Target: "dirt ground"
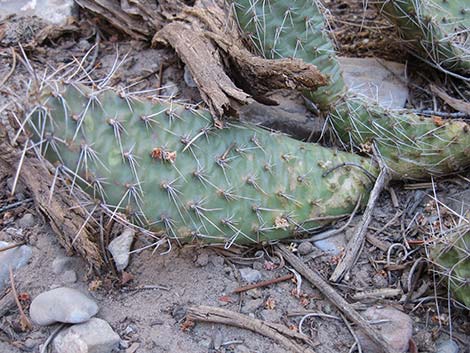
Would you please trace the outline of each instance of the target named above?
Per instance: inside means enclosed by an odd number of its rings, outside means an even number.
[[[97,316],[106,320],[121,337],[121,352],[132,353],[177,352],[286,352],[285,348],[267,338],[250,331],[223,325],[196,323],[194,327],[186,328],[184,322],[186,308],[193,304],[210,305],[244,313],[263,320],[279,323],[297,331],[301,317],[309,313],[320,313],[339,316],[338,310],[304,279],[301,284],[301,295],[295,295],[297,283],[292,280],[238,294],[232,294],[234,289],[245,284],[241,281],[239,269],[249,267],[261,271],[263,281],[291,273],[271,246],[253,248],[237,247],[227,251],[215,247],[175,246],[169,254],[162,255],[149,249],[132,255],[124,280],[111,272],[94,273],[84,259],[66,253],[57,241],[56,236],[33,203],[23,201],[31,196],[21,184],[15,196],[9,196],[8,180],[13,172],[1,170],[0,175],[0,208],[23,200],[20,205],[7,211],[0,211],[0,240],[17,242],[24,241],[32,247],[34,253],[29,263],[14,274],[18,292],[27,294],[22,303],[26,311],[31,299],[46,290],[64,285],[86,291],[101,307]],[[375,210],[369,232],[386,248],[396,244],[389,253],[367,242],[358,261],[349,274],[335,289],[360,311],[375,305],[392,306],[408,314],[413,322],[412,352],[435,352],[437,342],[451,337],[460,345],[460,352],[470,352],[470,331],[469,312],[449,300],[447,290],[439,285],[440,280],[425,261],[414,264],[426,255],[425,241],[438,226],[446,227],[460,219],[470,205],[469,174],[426,183],[396,183],[383,193]],[[113,79],[113,84],[124,85],[136,83],[135,89],[163,86],[162,94],[175,94],[194,103],[200,100],[197,89],[185,85],[183,65],[170,49],[152,49],[103,29],[96,58],[99,68],[94,74],[100,75],[112,66],[116,53],[127,54],[127,59]],[[378,56],[397,61],[403,61],[402,50],[388,39],[394,31],[370,8],[365,12],[353,1],[330,1],[334,21],[332,25],[342,55],[359,56]],[[83,14],[80,30],[26,49],[30,62],[39,71],[71,61],[73,56],[81,57],[94,43],[96,36],[89,24],[92,16]],[[46,327],[35,326],[25,333],[20,328],[18,311],[15,306],[0,319],[0,353],[37,352],[56,326]],[[324,318],[307,318],[302,327],[315,344],[315,352],[349,352],[355,341],[343,321]],[[11,69],[11,54],[8,46],[20,38],[23,43],[29,42],[27,27],[32,33],[42,26],[41,22],[12,20],[16,24],[0,44],[0,78]],[[316,249],[301,258],[327,278],[332,273],[340,255],[335,255]],[[422,75],[410,74],[411,108],[436,108],[427,90],[417,89],[424,80]],[[53,273],[52,261],[59,256],[73,256],[73,269],[79,278],[71,284],[62,275]],[[28,81],[28,74],[22,62],[18,62],[15,72],[8,81],[8,88],[21,97]],[[401,294],[390,298],[354,299],[356,294],[385,288],[403,289]],[[360,219],[359,214],[345,232],[336,237],[335,243],[341,249],[346,243]],[[22,229],[19,220],[26,214],[34,215],[34,223]],[[132,248],[139,249],[148,244],[149,240],[140,235]],[[3,90],[0,95],[0,108],[12,97]],[[420,64],[408,57],[410,67]],[[440,108],[448,109],[440,100]],[[440,209],[433,200],[439,200]]]

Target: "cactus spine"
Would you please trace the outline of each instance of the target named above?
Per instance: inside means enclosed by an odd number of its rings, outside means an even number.
[[[468,308],[470,308],[470,233],[467,226],[463,231],[461,229],[457,229],[444,239],[444,241],[432,249],[431,254],[432,261],[435,263],[436,271],[442,275],[448,281],[446,285],[451,291],[456,299],[463,303]]]
[[[370,160],[351,154],[297,141],[286,136],[247,125],[214,126],[208,111],[170,101],[140,99],[130,93],[116,92],[108,88],[89,88],[78,83],[67,84],[51,81],[41,90],[38,104],[25,123],[35,143],[35,148],[70,178],[71,187],[79,186],[97,199],[113,215],[124,214],[135,224],[160,234],[185,241],[196,240],[221,243],[255,243],[288,237],[295,233],[307,232],[323,224],[321,217],[351,213],[358,202],[366,203],[367,195],[377,171]]]
[[[419,56],[436,67],[448,72],[459,72],[465,75],[470,75],[470,5],[468,0],[382,0],[377,4],[381,13],[396,25],[399,34],[405,43],[409,47]]]
[[[304,92],[305,96],[313,102],[321,109],[329,113],[333,127],[345,145],[353,145],[368,152],[372,145],[376,146],[383,159],[396,178],[421,179],[434,175],[444,175],[460,171],[470,166],[470,135],[468,126],[465,122],[436,120],[401,111],[389,111],[361,97],[356,96],[345,86],[333,46],[328,36],[322,11],[317,0],[270,1],[253,0],[237,0],[233,2],[238,21],[242,29],[249,37],[260,54],[267,58],[295,57],[316,65],[321,72],[329,76],[330,84],[312,92]]]

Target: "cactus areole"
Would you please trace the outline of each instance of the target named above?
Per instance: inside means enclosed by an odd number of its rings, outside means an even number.
[[[324,224],[326,216],[344,215],[351,212],[358,202],[365,203],[377,170],[370,160],[356,155],[297,141],[284,135],[248,125],[215,126],[208,111],[170,101],[140,99],[129,93],[117,92],[109,88],[92,89],[80,84],[66,85],[52,81],[40,94],[40,102],[28,116],[26,125],[36,145],[36,149],[69,178],[71,188],[80,187],[94,197],[114,216],[125,214],[132,223],[160,234],[185,241],[198,240],[206,242],[247,244],[275,240],[310,231]]]

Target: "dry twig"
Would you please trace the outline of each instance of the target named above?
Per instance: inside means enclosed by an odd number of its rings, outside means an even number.
[[[14,298],[20,314],[20,322],[22,330],[25,331],[29,330],[33,327],[30,321],[24,312],[18,297],[18,294],[15,286],[13,272],[13,271],[10,265],[9,270],[9,274],[12,293],[12,294]]]
[[[329,300],[349,319],[354,323],[375,343],[380,347],[384,353],[394,353],[384,339],[382,335],[378,332],[339,294],[317,273],[308,267],[284,245],[278,243],[277,247],[283,255],[287,262],[289,262],[293,268],[301,274],[311,283]]]
[[[294,276],[293,274],[289,274],[276,278],[275,278],[268,280],[263,281],[249,285],[244,286],[236,288],[233,292],[234,293],[238,293],[247,291],[251,289],[263,287],[273,284],[289,280],[295,277]]]
[[[372,214],[377,200],[386,183],[388,182],[388,170],[385,166],[381,165],[381,170],[370,195],[368,203],[361,222],[358,226],[358,230],[349,242],[345,251],[345,254],[338,264],[330,278],[331,281],[336,282],[340,281],[348,270],[349,271],[356,261],[363,246],[367,230],[372,218]]]
[[[291,352],[314,353],[310,348],[305,348],[291,339],[298,339],[310,344],[313,345],[309,338],[306,336],[293,331],[282,325],[271,323],[256,319],[251,318],[245,315],[241,314],[225,309],[200,305],[202,306],[193,306],[188,309],[187,316],[187,320],[194,321],[198,321],[218,323],[234,326],[250,330],[272,339],[286,348]]]

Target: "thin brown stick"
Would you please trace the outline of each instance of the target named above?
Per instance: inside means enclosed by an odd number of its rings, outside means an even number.
[[[388,180],[388,171],[385,166],[381,166],[381,170],[373,188],[371,192],[369,200],[361,222],[358,227],[358,230],[348,244],[343,258],[339,262],[330,278],[330,281],[337,282],[341,280],[347,271],[349,271],[359,257],[360,251],[363,246],[367,230],[372,218],[372,214],[377,200],[380,194]]]
[[[0,252],[3,252],[20,246],[25,244],[27,242],[23,241],[22,242],[13,244],[0,248]]]
[[[7,313],[14,308],[15,304],[15,300],[12,295],[11,291],[7,290],[9,291],[1,298],[0,299],[0,318],[4,316]]]
[[[380,333],[375,330],[343,297],[336,292],[334,288],[327,283],[318,273],[308,267],[284,245],[278,243],[277,247],[283,255],[287,262],[289,262],[293,268],[301,274],[312,284],[333,304],[350,320],[361,328],[368,337],[381,348],[383,353],[394,353],[393,349],[388,344]]]
[[[12,55],[13,63],[12,61],[12,66],[10,70],[5,77],[1,80],[0,85],[1,88],[8,80],[14,72],[16,68],[16,61],[17,63],[16,53],[13,47],[10,47],[10,48]]]
[[[299,339],[313,345],[309,338],[306,336],[293,331],[282,325],[271,323],[256,319],[251,318],[245,315],[241,314],[225,309],[201,305],[188,308],[187,319],[193,321],[199,321],[217,323],[234,326],[241,328],[250,330],[272,339],[286,348],[290,352],[314,353],[310,348],[305,348],[291,339]]]
[[[9,274],[12,293],[19,311],[20,313],[20,321],[23,331],[29,330],[33,327],[30,321],[24,312],[18,297],[14,281],[13,271],[11,266],[9,266]]]
[[[289,274],[277,278],[271,279],[248,285],[236,288],[233,292],[234,294],[247,291],[251,289],[263,287],[268,286],[274,284],[292,279],[294,276],[293,274]]]

